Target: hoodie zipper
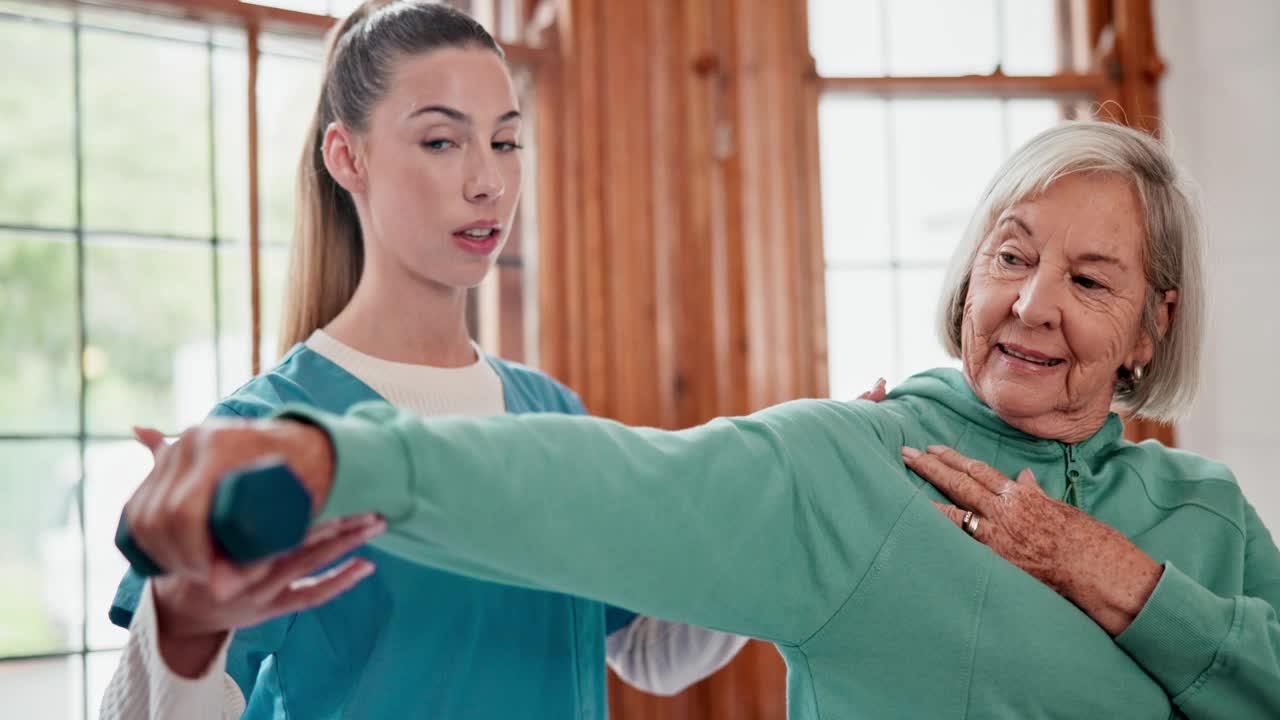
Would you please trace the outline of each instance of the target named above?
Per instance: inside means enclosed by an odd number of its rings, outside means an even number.
[[[1080,473],[1078,469],[1074,445],[1064,445],[1066,465],[1066,487],[1060,500],[1082,509],[1078,484]]]

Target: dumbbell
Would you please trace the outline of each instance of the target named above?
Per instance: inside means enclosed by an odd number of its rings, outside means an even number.
[[[311,520],[311,497],[293,471],[277,458],[228,471],[221,478],[216,489],[208,520],[213,539],[223,553],[236,564],[246,564],[298,546],[303,540]],[[115,544],[129,561],[134,570],[144,577],[163,575],[166,571],[156,564],[133,539],[128,529],[126,514],[122,512],[115,538]]]

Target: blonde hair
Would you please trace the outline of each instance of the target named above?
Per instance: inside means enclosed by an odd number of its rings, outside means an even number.
[[[362,231],[351,195],[334,180],[325,166],[322,147],[325,131],[332,122],[341,122],[356,133],[366,131],[371,109],[386,91],[395,62],[403,57],[442,48],[476,47],[491,50],[502,58],[503,52],[487,31],[472,18],[446,5],[417,0],[368,0],[329,32],[326,42],[325,70],[319,100],[307,133],[297,173],[295,222],[279,342],[281,355],[335,318],[352,298],[363,272],[364,250]]]
[[[1137,130],[1099,121],[1079,121],[1060,124],[1035,136],[1006,161],[984,193],[952,257],[944,282],[939,315],[939,335],[949,354],[960,358],[963,314],[973,263],[983,242],[1002,213],[1019,202],[1041,194],[1060,178],[1077,173],[1107,173],[1126,178],[1136,191],[1142,209],[1145,238],[1143,250],[1144,273],[1149,289],[1141,324],[1155,344],[1154,356],[1139,379],[1122,367],[1117,374],[1113,403],[1135,415],[1162,420],[1173,420],[1188,409],[1199,389],[1205,306],[1203,236],[1200,213],[1191,183],[1159,140]],[[1157,333],[1156,314],[1167,290],[1178,290],[1178,300],[1163,338]]]

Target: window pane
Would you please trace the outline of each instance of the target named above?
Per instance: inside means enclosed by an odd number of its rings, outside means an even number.
[[[887,159],[886,104],[881,100],[829,94],[822,97],[819,107],[819,126],[824,240],[828,262],[855,261],[887,261],[890,257],[890,239]]]
[[[815,61],[818,73],[825,76],[872,76],[884,74],[884,62],[882,36],[881,0],[809,0],[808,12],[810,49]]]
[[[888,75],[933,75],[990,74],[998,64],[997,26],[995,0],[895,0],[885,3],[888,14]]]
[[[314,36],[272,33],[264,32],[259,37],[259,50],[264,56],[263,60],[270,58],[275,59],[283,58],[297,60],[319,66],[323,57],[324,48],[323,40]]]
[[[150,36],[159,39],[179,40],[192,45],[204,45],[209,37],[210,24],[194,21],[186,21],[144,11],[136,11],[120,8],[95,8],[82,4],[79,10],[82,28],[91,29],[109,29]]]
[[[211,233],[211,197],[209,163],[208,51],[200,45],[89,31],[82,34],[84,110],[83,119],[85,176],[85,222],[88,227],[106,230],[208,237]]]
[[[70,227],[75,225],[74,115],[71,31],[67,28],[5,19],[0,19],[0,66],[5,68],[5,79],[0,84],[0,149],[0,223]]]
[[[225,397],[251,378],[251,329],[249,287],[249,265],[245,242],[219,246],[219,281],[220,335],[221,385],[218,392],[219,398]]]
[[[218,235],[224,239],[247,240],[249,234],[248,189],[248,87],[246,50],[242,48],[219,48],[214,51],[215,165],[217,188]]]
[[[5,350],[0,356],[0,433],[79,433],[79,394],[78,329],[75,252],[72,235],[41,235],[0,232],[0,344]]]
[[[5,716],[25,720],[71,720],[83,717],[83,677],[81,659],[78,655],[63,658],[0,663],[0,697],[4,698]],[[97,717],[96,708],[91,708],[92,717]]]
[[[892,384],[899,379],[894,376],[894,348],[893,315],[885,300],[891,296],[891,270],[828,270],[826,278],[830,390],[832,398],[844,400],[852,399],[871,388],[878,377],[887,377]]]
[[[278,346],[281,313],[285,291],[288,261],[288,249],[281,247],[263,247],[260,259],[261,302],[262,310],[262,340],[260,362],[260,366],[264,371],[275,365],[279,359]]]
[[[89,647],[94,649],[119,648],[127,642],[127,631],[117,627],[109,621],[107,614],[119,582],[127,568],[127,561],[114,545],[114,535],[125,503],[152,467],[151,454],[143,446],[131,440],[91,442],[85,449],[85,529],[88,590],[87,637]]]
[[[944,261],[948,259],[978,199],[1003,157],[1002,104],[997,100],[904,100],[891,103],[891,118],[894,140],[897,248],[901,259],[916,261]]]
[[[220,247],[220,277],[222,382],[220,397],[227,396],[251,377],[251,330],[248,256],[245,243],[238,243]],[[277,347],[281,312],[287,275],[288,249],[280,246],[262,246],[260,261],[261,282],[260,289],[262,336],[260,367],[264,371],[275,365],[279,358]]]
[[[1059,70],[1057,20],[1055,8],[1056,0],[1001,0],[1003,21],[1002,33],[1004,44],[1002,62],[1004,73],[1012,75],[1042,75],[1053,74]]]
[[[1041,99],[1018,99],[1007,101],[1005,107],[1006,131],[1006,156],[1018,149],[1035,135],[1059,123],[1062,119],[1062,110],[1058,101]]]
[[[170,241],[99,240],[86,247],[86,302],[88,342],[85,353],[89,432],[127,435],[134,424],[150,425],[171,433],[201,420],[215,400],[216,389],[213,338],[212,281],[212,253],[207,244]]]
[[[53,20],[70,23],[73,18],[73,13],[69,7],[37,0],[0,0],[0,12]]]
[[[262,242],[283,245],[289,242],[293,224],[295,176],[302,150],[310,141],[305,135],[317,103],[320,83],[319,64],[311,60],[265,55],[260,60],[257,96],[259,107],[259,145],[262,198]]]
[[[936,333],[938,304],[944,273],[944,268],[903,270],[899,276],[897,301],[900,308],[900,321],[902,348],[902,363],[897,369],[898,377],[904,379],[916,373],[939,366],[959,367],[959,363],[946,354]]]
[[[97,717],[98,709],[101,707],[106,688],[119,662],[121,653],[116,651],[96,652],[88,655],[86,664],[87,674],[86,690],[90,717]]]
[[[80,528],[77,495],[80,473],[78,443],[71,441],[9,441],[0,441],[0,522],[0,601],[0,656],[27,655],[78,650],[81,642],[83,588]]]
[[[363,0],[330,0],[331,6],[329,10],[330,14],[340,17],[345,17],[359,7]]]

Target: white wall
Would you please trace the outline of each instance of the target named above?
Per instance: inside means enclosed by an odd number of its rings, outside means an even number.
[[[1280,541],[1280,229],[1280,1],[1263,0],[1155,0],[1157,42],[1168,67],[1162,90],[1162,111],[1167,137],[1175,154],[1200,184],[1209,238],[1210,307],[1203,395],[1192,416],[1179,426],[1179,445],[1229,464],[1274,536]]]

